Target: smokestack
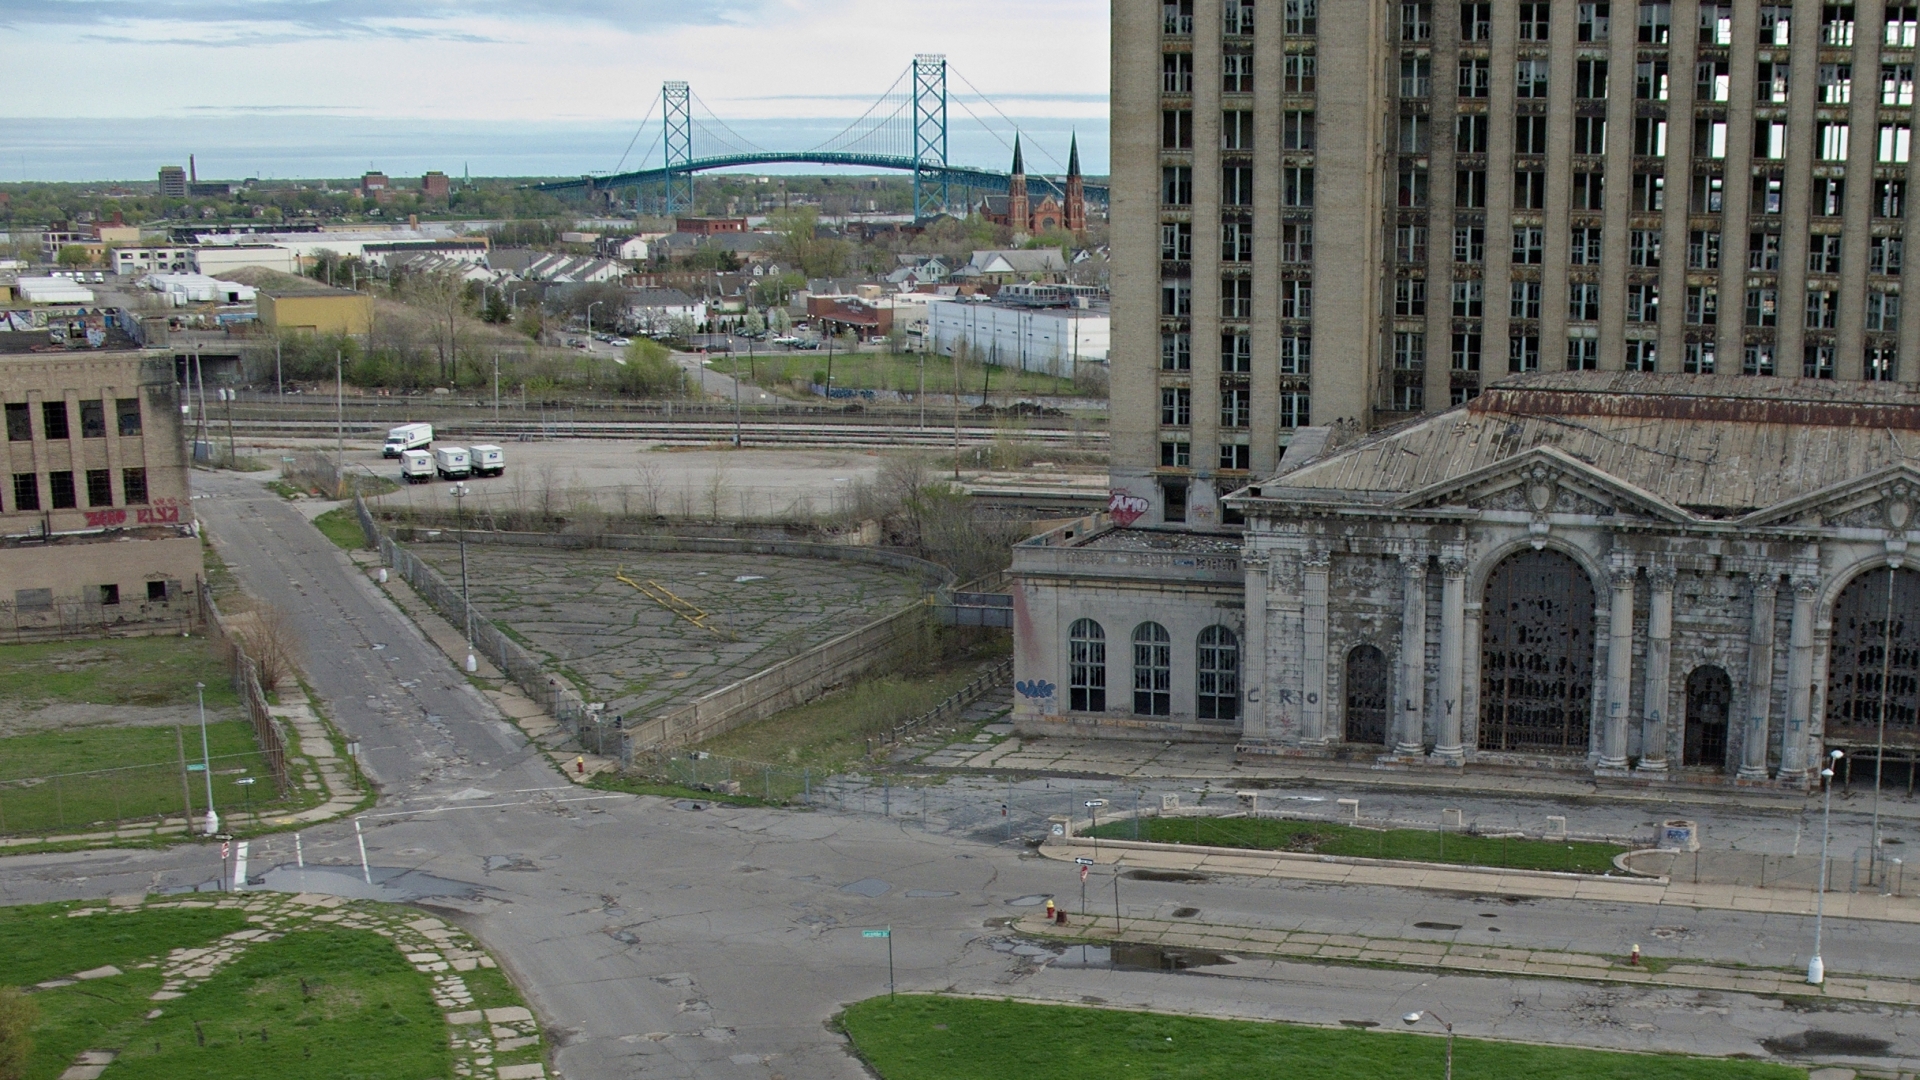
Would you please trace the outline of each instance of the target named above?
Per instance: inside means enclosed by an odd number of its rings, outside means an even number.
[[[190,174],[190,182],[197,182],[197,166],[195,162],[195,156],[191,153],[189,158],[190,166],[189,170]]]

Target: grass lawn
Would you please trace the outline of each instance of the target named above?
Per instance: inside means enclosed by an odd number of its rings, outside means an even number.
[[[921,385],[922,354],[891,354],[876,352],[845,353],[835,351],[832,364],[833,386],[848,389],[884,389],[917,393]],[[989,369],[977,363],[962,363],[959,370],[961,393],[978,397],[984,384],[990,393],[1075,396],[1072,379],[996,365]],[[824,375],[828,366],[826,350],[816,352],[756,354],[751,363],[744,352],[737,355],[740,376],[757,385],[790,387],[795,379],[816,382],[815,373]],[[928,392],[950,394],[954,387],[954,365],[950,357],[927,353],[925,360],[925,387]],[[731,376],[735,359],[719,353],[709,358],[708,369]]]
[[[1165,843],[1205,845],[1527,869],[1600,874],[1613,869],[1612,859],[1627,848],[1611,844],[1513,839],[1509,840],[1424,830],[1373,830],[1320,822],[1266,819],[1203,817],[1149,818],[1137,820],[1124,820],[1102,825],[1091,833],[1105,839],[1136,839]]]
[[[204,637],[151,637],[0,645],[0,698],[20,704],[65,703],[153,706],[194,705],[196,682],[205,682],[208,708],[225,708],[238,705],[226,664],[213,643]]]
[[[345,507],[340,507],[322,514],[313,519],[313,524],[321,533],[338,546],[347,550],[359,550],[367,547],[365,535],[353,510]]]
[[[885,1080],[1075,1080],[1086,1077],[1168,1080],[1216,1080],[1223,1077],[1282,1078],[1289,1080],[1370,1080],[1440,1076],[1444,1061],[1445,1039],[1400,1031],[1334,1030],[1277,1023],[1222,1020],[1072,1007],[925,996],[904,996],[891,1003],[884,997],[858,1003],[841,1020],[859,1052]],[[1620,1053],[1458,1039],[1455,1045],[1455,1075],[1485,1080],[1805,1080],[1805,1070],[1752,1061]]]
[[[44,832],[181,813],[185,808],[175,728],[168,726],[147,727],[98,727],[39,732],[0,740],[0,833]],[[235,720],[208,723],[207,733],[214,775],[215,805],[223,811],[248,804],[265,808],[274,797],[271,774],[248,721]],[[206,780],[199,772],[192,772],[185,790],[197,811],[204,812]],[[201,751],[196,724],[183,732],[189,763],[199,763]],[[251,793],[233,783],[242,773],[259,779]],[[56,780],[22,785],[8,781],[73,773]]]

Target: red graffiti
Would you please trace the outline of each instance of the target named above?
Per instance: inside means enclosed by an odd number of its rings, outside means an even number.
[[[181,520],[179,505],[174,499],[155,500],[151,507],[136,510],[136,521],[140,524],[176,524]]]
[[[127,513],[123,510],[86,511],[86,520],[89,527],[108,527],[122,525],[127,521]]]
[[[1122,527],[1129,526],[1147,513],[1151,506],[1145,498],[1131,494],[1123,490],[1116,489],[1111,491],[1108,512],[1115,523]]]

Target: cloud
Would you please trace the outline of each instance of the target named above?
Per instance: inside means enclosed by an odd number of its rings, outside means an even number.
[[[104,28],[100,33],[78,35],[87,40],[116,44],[159,44],[210,47],[277,44],[317,39],[368,38],[494,43],[500,39],[474,32],[474,23],[591,23],[620,28],[730,25],[746,21],[761,12],[771,0],[714,0],[693,4],[672,0],[139,0],[7,0],[0,27],[17,32],[54,26]],[[158,25],[170,32],[165,38],[137,32],[135,28]],[[182,28],[199,29],[200,34],[182,33]]]

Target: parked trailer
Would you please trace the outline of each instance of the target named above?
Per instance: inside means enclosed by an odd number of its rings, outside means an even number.
[[[447,480],[459,480],[467,478],[471,472],[471,460],[469,452],[466,448],[454,446],[440,446],[433,449],[432,454],[438,475]]]
[[[383,450],[383,457],[399,458],[408,450],[425,450],[433,441],[433,429],[430,423],[409,423],[390,429]]]
[[[490,477],[503,475],[505,470],[504,453],[503,449],[496,445],[480,444],[470,448],[471,471],[475,476]]]
[[[432,480],[435,474],[435,462],[432,454],[422,450],[406,450],[401,455],[400,475],[403,482],[411,484],[426,483]]]

